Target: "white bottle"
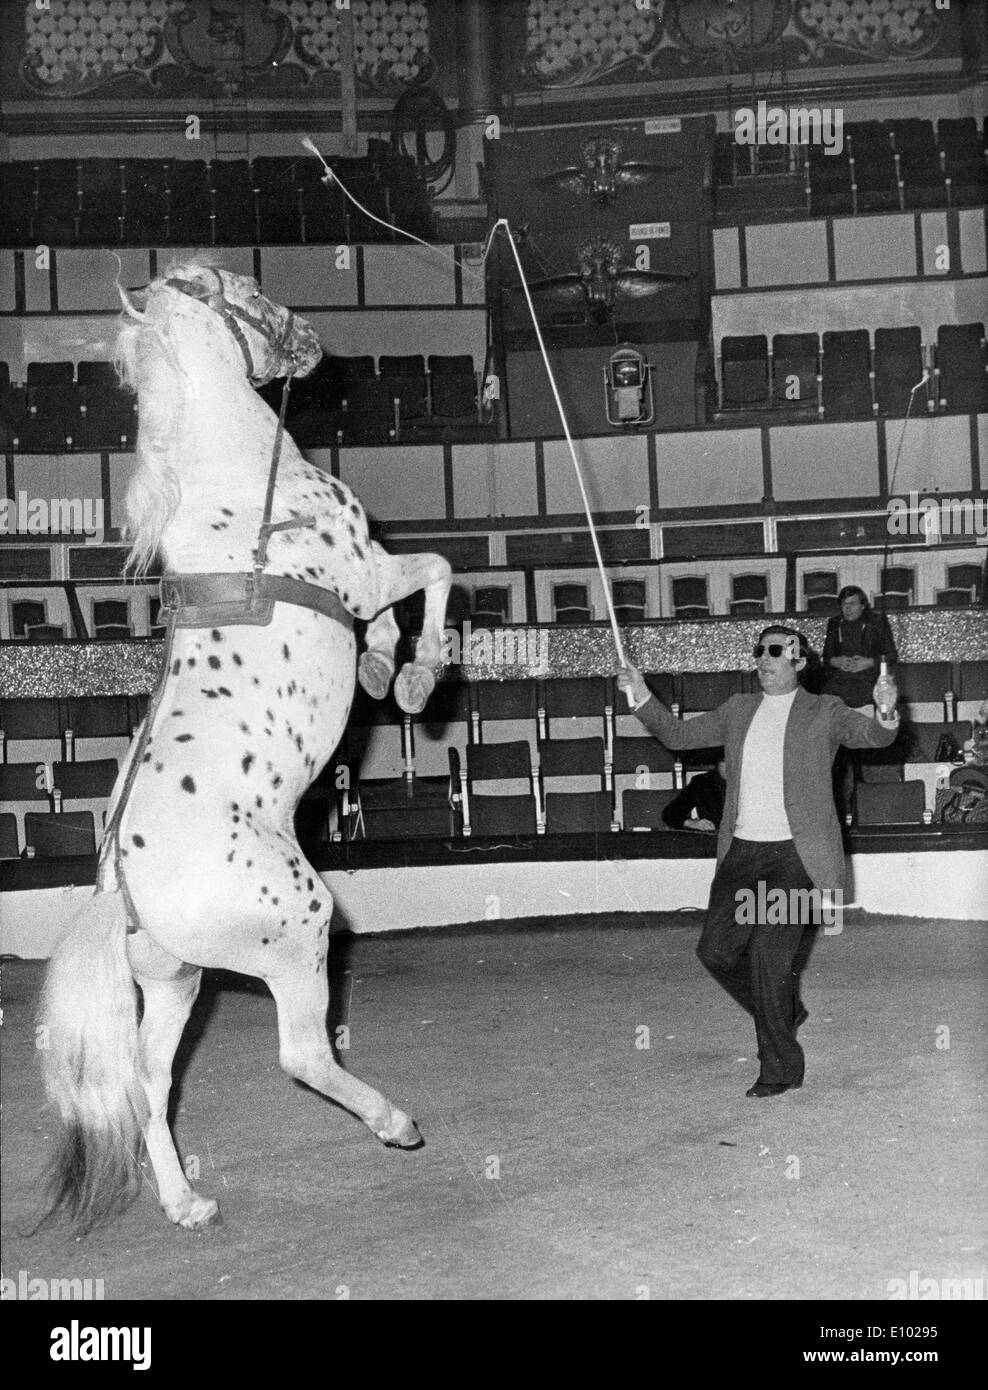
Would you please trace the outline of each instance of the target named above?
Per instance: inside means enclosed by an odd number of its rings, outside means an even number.
[[[880,663],[880,673],[873,689],[873,697],[876,707],[881,714],[888,715],[895,710],[898,700],[898,689],[893,677],[889,674],[887,659],[882,659]]]

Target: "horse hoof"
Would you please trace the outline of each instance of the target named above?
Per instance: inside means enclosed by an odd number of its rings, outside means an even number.
[[[376,1132],[378,1137],[386,1146],[407,1149],[416,1149],[424,1145],[424,1140],[415,1123],[410,1117],[402,1116],[402,1123],[399,1129],[394,1133],[384,1131]]]
[[[207,1199],[196,1196],[185,1211],[168,1213],[173,1221],[184,1229],[196,1231],[211,1226],[220,1226],[224,1223],[217,1202],[212,1199]]]
[[[435,677],[430,669],[418,663],[406,663],[401,669],[395,681],[394,693],[397,704],[405,713],[416,714],[423,710],[435,686]]]
[[[358,679],[361,686],[373,699],[382,700],[387,696],[395,670],[394,663],[380,652],[366,651],[360,657],[358,664]]]

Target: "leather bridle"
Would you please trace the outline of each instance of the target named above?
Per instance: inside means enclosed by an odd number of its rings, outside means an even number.
[[[295,327],[295,314],[289,309],[281,330],[275,333],[262,318],[253,316],[242,307],[227,298],[223,281],[219,271],[212,267],[207,267],[216,278],[218,289],[213,292],[197,282],[171,278],[165,280],[166,285],[205,305],[219,315],[237,343],[244,358],[248,379],[255,388],[264,385],[278,375],[280,366],[286,366],[289,379],[297,366],[297,354],[287,346]],[[266,340],[272,350],[272,367],[262,374],[256,373],[253,357],[241,324],[245,324]]]

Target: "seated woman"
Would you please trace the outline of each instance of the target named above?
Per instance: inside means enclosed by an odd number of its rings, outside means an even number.
[[[862,589],[857,586],[845,586],[838,596],[841,611],[829,620],[822,656],[823,671],[820,692],[838,695],[851,709],[871,705],[873,688],[879,674],[879,664],[882,659],[893,665],[897,660],[897,653],[887,619],[873,611]]]

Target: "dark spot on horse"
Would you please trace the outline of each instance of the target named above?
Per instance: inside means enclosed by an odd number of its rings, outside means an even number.
[[[335,481],[330,481],[330,489],[335,497],[341,504],[345,503],[345,496],[341,488]]]
[[[208,664],[212,669],[217,670],[221,668],[221,660],[215,654],[208,657]]]
[[[187,664],[190,669],[194,669],[196,665],[196,657],[189,657],[187,663]]]
[[[232,862],[235,856],[235,851],[231,850],[228,854],[226,858],[228,863]]]
[[[261,944],[265,945],[270,944],[270,939],[267,937],[261,937]]]
[[[352,523],[348,523],[348,530],[352,538],[355,540],[357,536],[357,533],[356,529]]]
[[[145,848],[145,841],[143,837],[138,834],[132,834],[132,841],[135,846],[139,848]]]
[[[147,763],[151,761],[152,755],[150,752],[146,752],[143,757],[142,762]]]
[[[211,630],[211,636],[213,641],[218,642],[222,641],[222,632],[216,629]]]
[[[246,753],[241,762],[242,770],[245,775],[249,773],[250,769],[256,759],[252,753]]]
[[[194,735],[189,733],[185,733],[175,737],[175,741],[181,743],[185,743],[194,739]]]
[[[194,780],[191,776],[187,775],[182,778],[182,779],[180,784],[183,790],[190,794],[196,794],[196,788]]]
[[[249,858],[245,861],[246,865],[247,870],[248,869],[252,868],[253,864],[253,860]]]
[[[163,772],[164,765],[162,761],[157,761],[154,766],[154,770],[158,773]]]
[[[282,647],[283,656],[286,661],[290,661],[290,650],[286,642]]]
[[[329,547],[335,546],[335,538],[329,531],[320,532],[320,539]]]
[[[307,890],[311,892],[314,891],[314,881],[310,876],[306,881]]]
[[[283,779],[280,774],[276,774],[272,779],[272,783],[271,784],[274,789],[276,789],[282,785]]]
[[[364,552],[358,544],[354,540],[353,549],[354,553],[359,559],[364,560]]]
[[[172,674],[175,675],[179,674],[181,667],[181,658],[176,658],[173,663],[172,668]]]
[[[224,507],[220,509],[221,514],[227,517],[234,517],[234,511]]]
[[[267,895],[269,891],[267,885],[262,885],[259,892],[263,895]]]
[[[171,717],[184,717],[184,710],[177,709],[172,711]]]
[[[354,515],[359,517],[360,513],[360,509],[355,500],[350,503],[350,509],[354,514]]]
[[[243,665],[242,657],[237,653],[233,653],[232,658],[235,665],[239,667]]]
[[[271,903],[273,906],[277,906],[279,903],[279,898],[276,896],[272,896]]]
[[[232,698],[232,693],[229,688],[221,685],[218,689],[219,696],[220,695]]]
[[[245,721],[240,721],[239,726],[238,726],[241,732],[249,735],[250,731],[249,727]]]
[[[258,810],[263,808],[263,800],[261,796],[257,795],[255,799],[255,804]]]
[[[318,900],[312,899],[309,904],[309,911],[315,912],[320,910],[321,905]]]
[[[214,699],[218,698],[217,690],[213,689],[201,688],[201,692],[209,699]]]

